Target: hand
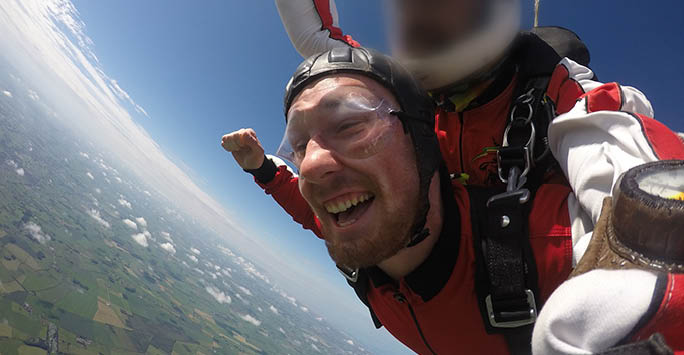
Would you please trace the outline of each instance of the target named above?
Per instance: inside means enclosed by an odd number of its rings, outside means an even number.
[[[259,141],[254,130],[250,128],[246,129],[241,129],[223,136],[222,139],[221,144],[226,151],[231,152],[237,163],[245,170],[252,170],[260,168],[262,166],[264,159],[264,150]]]

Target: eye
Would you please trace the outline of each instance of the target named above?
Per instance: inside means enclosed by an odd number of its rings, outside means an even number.
[[[356,118],[350,119],[345,120],[339,124],[336,130],[336,135],[352,135],[364,130],[368,122],[367,118]]]
[[[294,143],[292,146],[294,153],[299,154],[301,154],[305,152],[307,145],[308,141],[305,141],[301,140],[303,141],[294,142]]]

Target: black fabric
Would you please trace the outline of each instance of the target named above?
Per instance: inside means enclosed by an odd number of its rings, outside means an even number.
[[[376,329],[382,328],[382,324],[370,305],[367,295],[370,280],[367,272],[363,270],[359,270],[358,275],[356,282],[352,282],[351,280],[347,279],[348,284],[352,287],[360,300],[368,307],[370,314],[372,320]]]
[[[507,59],[502,65],[500,70],[493,82],[489,85],[485,91],[472,101],[471,101],[466,110],[470,110],[488,103],[503,93],[505,90],[511,83],[517,71],[517,66],[513,60]]]
[[[476,263],[476,287],[481,313],[488,333],[505,335],[511,354],[531,354],[531,337],[533,324],[512,328],[492,327],[485,299],[490,296],[496,322],[529,319],[529,305],[525,292],[530,289],[535,296],[535,301],[539,299],[537,269],[529,239],[529,215],[531,202],[520,204],[518,195],[511,195],[494,201],[487,207],[487,202],[493,196],[502,192],[494,189],[469,187],[473,225],[474,243],[478,259]],[[584,65],[589,65],[589,52],[575,34],[565,29],[554,28],[536,28],[531,31],[521,33],[513,49],[512,58],[518,69],[518,81],[514,93],[507,138],[508,146],[500,148],[498,155],[502,176],[507,177],[511,168],[516,167],[521,171],[530,168],[525,187],[530,191],[531,201],[548,171],[555,168],[556,163],[550,153],[547,132],[550,123],[555,117],[555,108],[550,100],[546,98],[546,92],[551,76],[562,57],[568,57]],[[509,223],[505,228],[502,224],[503,215],[509,218]],[[536,133],[534,144],[530,145],[533,127]]]
[[[242,169],[246,172],[254,176],[258,182],[263,184],[267,184],[273,180],[278,170],[278,168],[274,162],[270,159],[264,156],[264,160],[261,166],[257,169]]]
[[[664,338],[660,333],[653,334],[649,339],[644,341],[615,347],[596,354],[597,355],[674,355],[673,351],[666,343]]]
[[[502,334],[505,338],[511,354],[531,354],[531,340],[533,324],[515,328],[496,328],[491,325],[485,300],[487,296],[491,295],[495,313],[507,312],[506,318],[510,320],[522,319],[529,314],[524,312],[528,309],[525,290],[530,289],[537,296],[537,271],[528,237],[527,222],[529,212],[525,208],[511,213],[502,205],[487,206],[487,201],[493,196],[501,192],[495,189],[469,186],[468,191],[470,199],[471,215],[473,230],[473,242],[476,257],[475,278],[475,289],[481,314],[486,331],[490,334]],[[501,213],[510,213],[510,231],[501,231]]]
[[[444,166],[440,171],[441,194],[444,207],[444,223],[439,238],[427,258],[414,270],[403,278],[412,291],[421,297],[423,301],[427,302],[433,298],[441,291],[448,281],[453,271],[459,251],[461,222],[459,209],[454,198],[450,179]],[[375,288],[389,284],[396,285],[396,282],[378,267],[371,267],[362,271],[369,277]]]
[[[549,171],[558,167],[550,153],[547,134],[548,126],[555,116],[555,107],[545,94],[550,78],[561,59],[567,57],[587,67],[590,60],[588,49],[573,32],[557,27],[548,27],[521,33],[512,51],[510,58],[512,64],[503,68],[502,73],[510,75],[510,68],[516,68],[518,75],[511,112],[516,108],[509,134],[509,147],[502,150],[503,159],[499,165],[507,171],[514,166],[523,170],[527,167],[531,168],[525,187],[530,190],[530,201],[520,205],[518,195],[487,205],[489,198],[501,192],[493,188],[468,187],[471,204],[471,213],[476,261],[475,289],[486,330],[490,334],[503,334],[511,354],[531,354],[531,337],[534,324],[511,328],[496,328],[491,325],[485,299],[491,295],[495,318],[505,320],[525,319],[528,315],[529,306],[525,291],[529,289],[535,296],[535,300],[539,300],[537,268],[529,241],[529,216],[531,201]],[[438,293],[441,287],[434,293],[435,288],[426,287],[435,276],[432,271],[428,274],[416,278],[411,286],[413,290],[432,297]],[[376,287],[392,280],[376,267],[365,271]],[[535,150],[531,151],[528,164],[523,150],[531,136],[530,123],[536,128]],[[500,91],[504,81],[496,80],[483,96],[488,96]],[[504,229],[500,223],[504,214],[510,218],[510,224]],[[452,269],[456,253],[435,259],[452,260]],[[533,99],[526,102],[517,101],[524,94],[529,94]],[[436,244],[430,256],[429,260],[443,248]],[[420,267],[411,274],[423,275]],[[434,270],[434,266],[426,266],[425,270]],[[475,104],[485,103],[481,100],[476,99]],[[537,309],[541,309],[542,304],[537,304]],[[444,239],[444,233],[438,242]],[[432,264],[427,262],[421,266]]]

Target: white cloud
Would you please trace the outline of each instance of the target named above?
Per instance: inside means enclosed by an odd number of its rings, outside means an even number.
[[[148,247],[148,244],[147,239],[145,235],[141,233],[138,233],[131,236],[131,237],[135,242],[144,247]]]
[[[15,169],[19,168],[18,167],[18,164],[13,160],[6,160],[6,164]]]
[[[95,191],[97,194],[101,194],[102,192],[100,188],[96,188]]]
[[[136,223],[129,219],[123,219],[122,222],[129,227],[133,229],[137,230],[137,226]]]
[[[251,296],[252,296],[252,294],[250,290],[242,286],[237,286],[240,291],[246,295]]]
[[[281,327],[278,328],[278,329],[282,334],[286,334],[284,329]]]
[[[227,303],[225,304],[230,304],[232,301],[229,295],[227,295],[222,291],[221,291],[215,287],[211,286],[206,286],[205,290],[212,296],[216,299],[216,301],[222,304]]]
[[[92,180],[94,180],[94,176],[89,172],[87,172],[86,175]]]
[[[86,213],[103,226],[107,228],[110,228],[110,226],[109,222],[108,222],[102,218],[99,211],[94,209],[90,209],[86,211]]]
[[[322,352],[321,351],[315,344],[310,344],[313,349],[318,352]]]
[[[166,232],[162,232],[159,234],[161,234],[163,238],[172,243],[173,243],[173,239],[171,238],[170,233]]]
[[[289,301],[292,305],[297,306],[296,298],[288,295],[288,294],[281,290],[279,293],[282,297]]]
[[[176,252],[174,245],[170,243],[167,242],[165,243],[160,244],[160,247],[164,250],[172,254],[175,254]]]
[[[278,315],[279,313],[278,309],[272,305],[271,304],[269,308],[274,314]]]
[[[189,259],[196,263],[198,262],[198,258],[196,256],[189,254],[187,255]]]
[[[28,93],[29,98],[33,100],[34,101],[39,101],[40,98],[38,94],[34,91],[30,89],[29,88]]]
[[[325,319],[322,317],[316,317],[315,319],[320,322],[321,322]]]
[[[25,172],[23,168],[19,168],[14,171],[20,176],[24,176],[25,174]]]
[[[12,98],[13,96],[11,92],[9,91],[3,90],[2,93],[4,95],[7,97]]]
[[[192,248],[191,246],[190,251],[193,253],[197,255],[200,255],[201,253],[201,251],[193,247]]]
[[[248,314],[240,316],[240,318],[258,327],[261,325],[261,321],[258,320],[252,316]]]
[[[58,120],[84,137],[92,136],[92,132],[97,132],[98,138],[92,148],[105,152],[122,171],[130,171],[134,175],[126,181],[144,181],[154,196],[164,196],[185,217],[196,220],[209,230],[223,237],[232,249],[250,257],[280,282],[297,289],[296,295],[307,301],[335,288],[318,270],[292,264],[286,255],[261,242],[258,236],[261,230],[250,230],[208,193],[201,189],[190,176],[191,172],[187,167],[174,163],[133,116],[135,112],[127,106],[131,104],[112,88],[111,78],[102,69],[93,50],[94,46],[85,32],[85,26],[71,0],[0,0],[0,49],[3,59],[28,86],[41,89],[40,93],[59,115]],[[344,309],[352,309],[353,300],[335,296],[344,302]],[[309,290],[300,285],[314,284],[322,280],[320,289]],[[109,174],[113,184],[117,181],[113,175]],[[125,81],[116,85],[125,87]],[[236,270],[232,273],[237,276],[240,270]]]
[[[89,155],[87,153],[83,152],[79,152],[79,154],[80,156],[85,158],[88,159],[89,159]]]
[[[352,346],[354,346],[354,342],[350,339],[348,339],[347,338],[346,343]]]
[[[300,307],[300,308],[303,312],[307,312],[309,311],[307,307],[303,306]]]
[[[30,222],[24,225],[24,229],[27,230],[33,239],[41,244],[44,244],[52,239],[49,235],[43,232],[41,226],[33,222]]]
[[[141,227],[145,228],[147,227],[147,223],[146,221],[143,217],[139,217],[135,219],[137,220],[136,221]]]
[[[142,192],[147,195],[149,197],[151,197],[152,196],[150,192],[146,190]]]
[[[132,207],[131,203],[122,198],[120,198],[119,200],[118,198],[118,203],[122,206],[126,207],[130,209],[132,209]]]

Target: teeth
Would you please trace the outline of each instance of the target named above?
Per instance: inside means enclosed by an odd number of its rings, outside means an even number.
[[[325,205],[326,210],[330,213],[335,214],[343,212],[350,208],[370,199],[372,195],[367,193],[360,196],[356,196],[350,199],[339,201],[331,202]]]

